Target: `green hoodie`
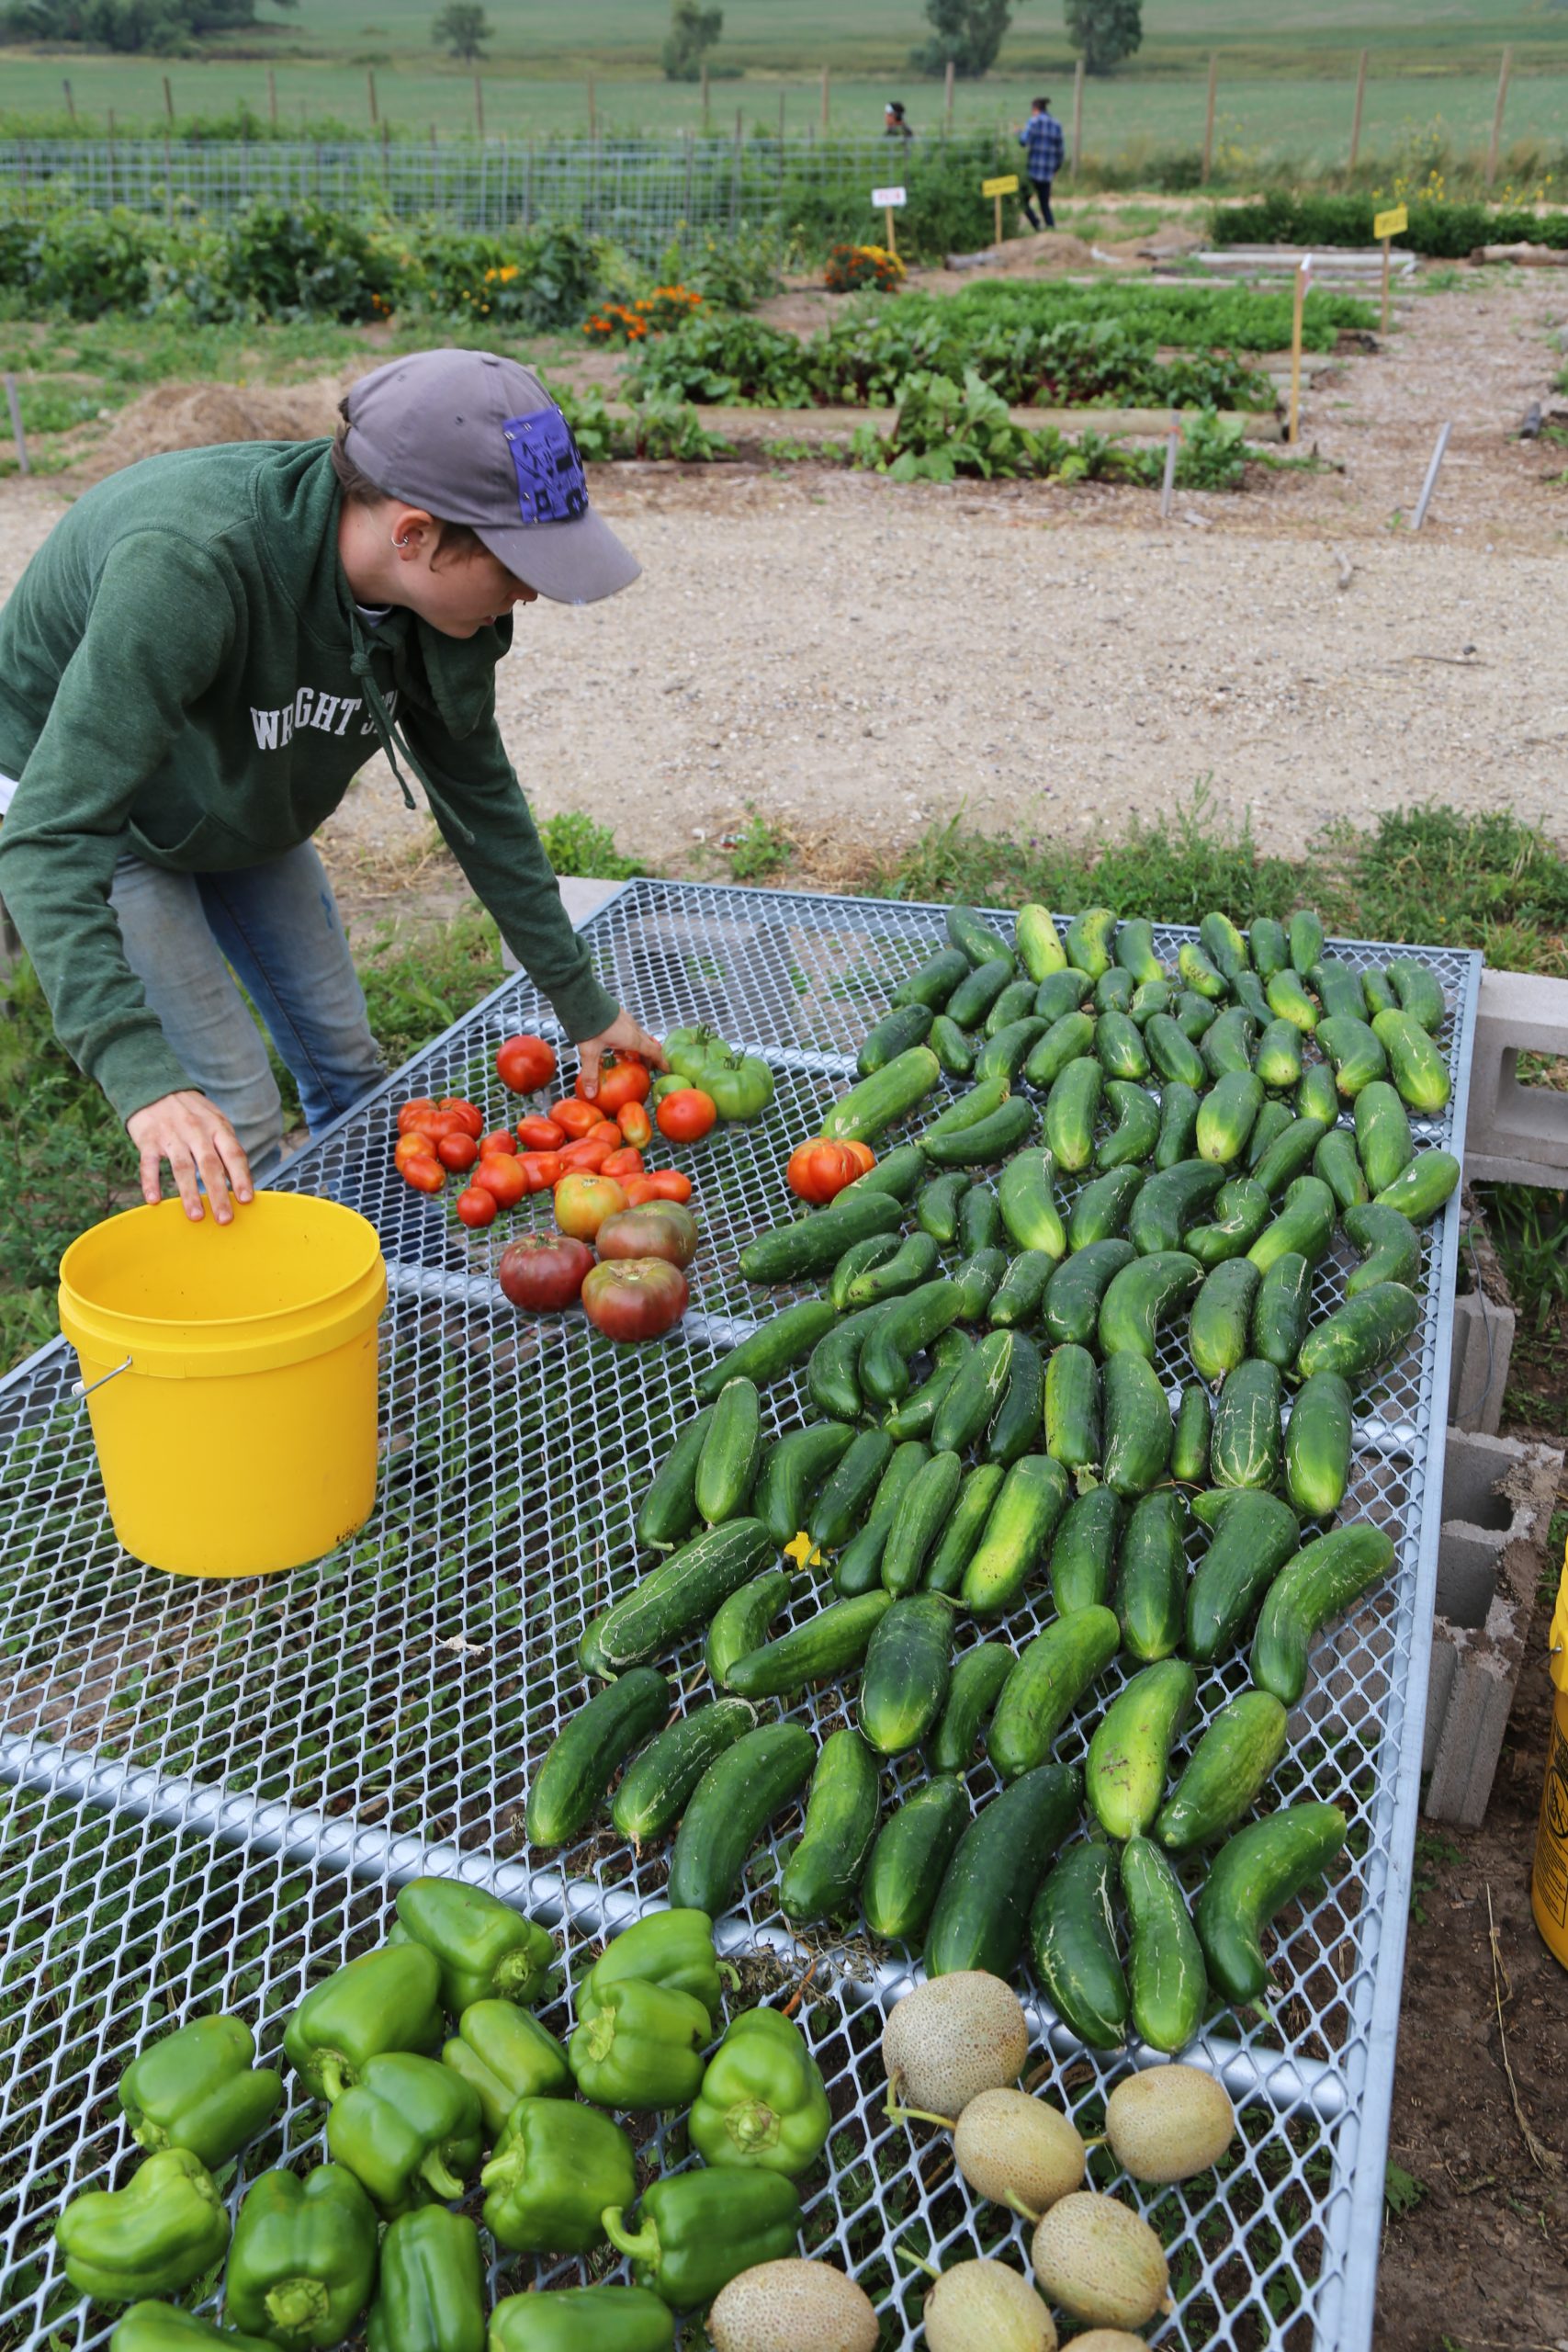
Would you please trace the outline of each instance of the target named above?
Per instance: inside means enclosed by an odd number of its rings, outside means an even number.
[[[378,747],[408,758],[468,878],[574,1041],[600,1033],[617,1012],[570,924],[495,721],[493,666],[512,643],[510,617],[465,640],[446,638],[401,607],[373,629],[362,627],[336,551],[340,495],[325,442],[224,446],[151,458],[94,487],[58,523],[0,614],[0,772],[19,785],[0,833],[0,890],[38,971],[62,1042],[122,1116],[193,1082],[173,1053],[127,964],[108,896],[117,860],[127,853],[175,872],[238,870],[277,857],[313,836]]]

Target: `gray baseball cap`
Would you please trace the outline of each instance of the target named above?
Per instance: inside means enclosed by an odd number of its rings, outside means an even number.
[[[591,508],[583,464],[567,419],[531,369],[496,354],[440,348],[394,360],[359,379],[347,392],[346,453],[362,472],[390,496],[419,504],[441,520],[468,526],[511,573],[551,600],[580,605],[610,596],[637,579],[641,567],[607,525]]]

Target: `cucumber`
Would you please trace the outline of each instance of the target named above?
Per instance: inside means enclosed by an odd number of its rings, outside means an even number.
[[[1037,984],[1066,967],[1066,952],[1053,917],[1045,906],[1031,901],[1021,908],[1015,919],[1014,936],[1017,957],[1027,976]]]
[[[953,1664],[946,1700],[929,1748],[930,1768],[936,1773],[962,1773],[975,1764],[980,1732],[1018,1662],[1013,1652],[1003,1645],[982,1641],[963,1651]]]
[[[910,1943],[923,1934],[941,1883],[962,1835],[974,1816],[961,1781],[944,1776],[920,1786],[885,1823],[871,1851],[861,1889],[863,1916],[870,1933],[890,1940]]]
[[[855,1179],[845,1190],[846,1194],[880,1191],[890,1194],[903,1204],[908,1204],[924,1181],[927,1173],[924,1158],[915,1144],[909,1143],[896,1148],[883,1156],[871,1169]]]
[[[1117,1238],[1123,1233],[1129,1211],[1145,1180],[1141,1169],[1131,1166],[1117,1167],[1085,1184],[1075,1198],[1067,1227],[1068,1248],[1075,1253],[1098,1241]]]
[[[1447,1010],[1442,989],[1430,967],[1406,956],[1393,959],[1386,968],[1386,975],[1400,1009],[1430,1035],[1441,1028]]]
[[[870,1237],[851,1244],[834,1266],[827,1286],[828,1297],[837,1312],[843,1314],[850,1306],[850,1287],[862,1272],[886,1264],[897,1256],[903,1245],[900,1236],[895,1231]]]
[[[1433,1149],[1421,1152],[1389,1183],[1373,1195],[1377,1205],[1395,1208],[1416,1224],[1423,1223],[1447,1203],[1459,1182],[1461,1170],[1459,1159],[1448,1150]]]
[[[1089,976],[1070,967],[1044,975],[1036,991],[1033,1011],[1053,1024],[1068,1013],[1082,1010],[1091,996],[1094,984]]]
[[[822,1121],[821,1132],[828,1139],[874,1144],[887,1129],[919,1105],[937,1085],[942,1076],[941,1064],[928,1046],[920,1045],[902,1052],[872,1077],[864,1079],[836,1101]]]
[[[1282,1462],[1280,1415],[1282,1389],[1280,1369],[1264,1360],[1252,1357],[1232,1371],[1225,1380],[1216,1405],[1211,1451],[1212,1473],[1215,1487],[1269,1490],[1279,1482]]]
[[[1005,1165],[998,1183],[997,1198],[1007,1236],[1019,1250],[1038,1251],[1057,1261],[1066,1254],[1066,1232],[1055,1199],[1055,1164],[1048,1149],[1017,1152]]]
[[[1291,964],[1298,973],[1309,972],[1320,960],[1324,952],[1325,935],[1321,918],[1314,910],[1300,909],[1292,913],[1288,924],[1288,936]]]
[[[1113,946],[1114,964],[1129,973],[1136,983],[1145,985],[1164,980],[1164,969],[1154,948],[1153,924],[1146,919],[1135,916],[1123,922],[1117,933]]]
[[[1157,1817],[1154,1829],[1160,1844],[1171,1852],[1184,1853],[1223,1836],[1251,1807],[1280,1760],[1287,1743],[1288,1715],[1280,1702],[1269,1692],[1247,1690],[1213,1714]]]
[[[971,1186],[960,1203],[958,1223],[958,1246],[964,1254],[997,1246],[1003,1241],[1005,1231],[999,1204],[996,1193],[987,1186],[977,1183]]]
[[[1142,1028],[1156,1012],[1171,1013],[1176,1001],[1178,992],[1168,978],[1163,977],[1145,981],[1136,988],[1129,1011],[1130,1017]]]
[[[1085,1781],[1091,1809],[1108,1836],[1122,1840],[1146,1830],[1158,1810],[1170,1751],[1190,1711],[1197,1689],[1193,1668],[1183,1660],[1168,1657],[1145,1667],[1130,1679],[1107,1710],[1090,1739]]]
[[[907,1292],[933,1278],[940,1271],[940,1256],[937,1243],[922,1230],[903,1238],[893,1255],[874,1265],[862,1268],[849,1282],[843,1304],[852,1309],[873,1305]]]
[[[749,1857],[771,1821],[795,1801],[814,1770],[817,1749],[810,1734],[797,1722],[765,1724],[744,1735],[709,1766],[689,1801],[675,1840],[666,1891],[671,1907],[702,1909],[715,1918],[726,1910],[739,1891]]]
[[[1251,1652],[1252,1679],[1288,1707],[1295,1705],[1305,1687],[1308,1656],[1312,1642],[1325,1624],[1346,1611],[1390,1570],[1395,1546],[1385,1532],[1364,1521],[1337,1527],[1303,1547],[1280,1571],[1269,1589],[1260,1611]]]
[[[877,1827],[880,1798],[877,1768],[862,1737],[847,1726],[831,1733],[823,1744],[811,1777],[803,1831],[781,1872],[778,1888],[780,1909],[793,1923],[809,1924],[841,1914],[852,1903]]]
[[[1365,1175],[1374,1196],[1384,1191],[1410,1163],[1416,1155],[1408,1116],[1395,1089],[1386,1081],[1373,1081],[1357,1097],[1354,1113],[1357,1145]]]
[[[1163,1080],[1183,1083],[1197,1091],[1207,1083],[1207,1072],[1199,1050],[1172,1016],[1156,1012],[1144,1024],[1143,1038],[1152,1066]]]
[[[1265,916],[1255,919],[1249,928],[1248,942],[1251,962],[1258,975],[1266,982],[1278,971],[1288,967],[1290,955],[1288,940],[1284,926],[1276,919]]]
[[[1102,1358],[1132,1351],[1152,1363],[1156,1354],[1160,1325],[1194,1296],[1204,1278],[1199,1261],[1177,1248],[1143,1256],[1113,1276],[1102,1301],[1097,1330]]]
[[[872,1429],[857,1432],[814,1502],[807,1526],[813,1546],[833,1552],[841,1548],[863,1521],[878,1485],[894,1452],[894,1436],[884,1429]]]
[[[1125,1512],[1123,1503],[1109,1487],[1099,1486],[1076,1498],[1062,1519],[1055,1536],[1050,1559],[1050,1586],[1054,1603],[1061,1618],[1095,1607],[1105,1608],[1113,1588],[1117,1554]]]
[[[1128,1223],[1129,1238],[1142,1255],[1180,1250],[1185,1230],[1213,1201],[1227,1179],[1224,1168],[1200,1157],[1182,1161],[1148,1178],[1131,1205]]]
[[[937,1410],[960,1369],[968,1359],[973,1343],[964,1333],[954,1327],[938,1336],[929,1351],[932,1368],[926,1380],[886,1414],[883,1426],[897,1442],[930,1436]]]
[[[1110,1010],[1100,1012],[1095,1037],[1095,1054],[1107,1080],[1137,1081],[1147,1078],[1151,1067],[1140,1031],[1124,1011]]]
[[[1364,996],[1359,974],[1338,959],[1325,956],[1320,959],[1308,977],[1318,996],[1325,1016],[1333,1019],[1362,1020],[1364,1011]]]
[[[1326,1255],[1332,1239],[1336,1217],[1335,1202],[1326,1185],[1313,1176],[1297,1177],[1287,1189],[1283,1208],[1247,1250],[1248,1259],[1264,1273],[1286,1252],[1300,1254],[1314,1266]]]
[[[1249,1170],[1253,1178],[1272,1199],[1279,1196],[1310,1167],[1315,1149],[1327,1129],[1325,1122],[1312,1116],[1297,1116]]]
[[[1294,1123],[1294,1114],[1289,1106],[1280,1101],[1267,1100],[1260,1110],[1248,1140],[1247,1159],[1248,1174],[1254,1174],[1273,1145]]]
[[[944,1009],[947,1016],[963,1031],[977,1031],[991,1007],[1012,978],[1013,967],[1010,956],[1005,961],[996,956],[971,969],[967,976],[959,982]]]
[[[1047,1455],[1026,1455],[1007,1470],[980,1542],[966,1568],[960,1591],[963,1604],[977,1615],[993,1615],[1011,1605],[1045,1555],[1053,1533],[1068,1502],[1068,1478],[1061,1464]]]
[[[1348,1209],[1341,1221],[1348,1238],[1360,1256],[1360,1262],[1345,1281],[1346,1296],[1352,1297],[1381,1281],[1396,1281],[1415,1289],[1419,1283],[1421,1262],[1421,1238],[1415,1226],[1399,1210],[1369,1201]]]
[[[1131,2016],[1137,2033],[1153,2048],[1171,2054],[1186,2047],[1198,2031],[1207,2005],[1208,1992],[1203,1952],[1175,1871],[1162,1850],[1144,1836],[1130,1838],[1121,1856],[1121,1884],[1129,1927],[1128,1986]]]
[[[1004,1780],[1012,1781],[1044,1762],[1082,1697],[1116,1657],[1121,1637],[1116,1617],[1104,1606],[1089,1606],[1060,1617],[1027,1645],[1017,1659],[998,1700],[987,1742],[989,1760]]]
[[[864,1524],[842,1549],[833,1567],[834,1590],[844,1599],[882,1591],[881,1564],[889,1530],[899,1503],[910,1482],[930,1456],[930,1447],[917,1439],[900,1442],[866,1510]]]
[[[934,1165],[974,1167],[998,1165],[1032,1138],[1039,1124],[1039,1115],[1031,1102],[1015,1095],[987,1117],[965,1128],[934,1136],[923,1132],[919,1145]]]
[[[1190,1044],[1200,1046],[1208,1029],[1218,1016],[1219,1004],[1184,986],[1178,994],[1173,1011],[1177,1025]]]
[[[926,1042],[935,1054],[944,1074],[953,1078],[969,1078],[974,1070],[975,1052],[963,1030],[944,1013],[939,1013],[933,1021]]]
[[[991,1300],[1006,1272],[1009,1261],[1006,1251],[998,1247],[977,1250],[954,1268],[952,1279],[958,1286],[961,1297],[960,1320],[976,1323],[986,1316]]]
[[[1398,1001],[1386,973],[1369,969],[1361,975],[1361,983],[1365,1004],[1365,1016],[1371,1023],[1380,1012],[1397,1008]]]
[[[897,1599],[914,1593],[919,1586],[924,1566],[955,1505],[964,1469],[956,1452],[936,1450],[913,1476],[894,1513],[882,1559],[881,1573],[884,1589]]]
[[[739,1251],[738,1265],[746,1281],[758,1284],[777,1284],[830,1272],[849,1245],[866,1237],[894,1232],[902,1222],[902,1204],[887,1193],[873,1192],[859,1195],[847,1190],[829,1206],[757,1236]]]
[[[1088,973],[1091,980],[1098,980],[1111,964],[1111,946],[1117,921],[1113,911],[1101,906],[1081,911],[1070,922],[1063,944],[1070,965]]]
[[[1161,1173],[1196,1156],[1196,1123],[1201,1098],[1193,1085],[1180,1080],[1168,1080],[1160,1091],[1160,1126],[1154,1154],[1154,1168]]]
[[[1093,1001],[1097,1015],[1111,1012],[1128,1014],[1136,989],[1132,976],[1120,967],[1113,966],[1097,980],[1094,986]]]
[[[1320,1371],[1304,1381],[1295,1399],[1285,1439],[1284,1465],[1286,1489],[1295,1509],[1313,1517],[1328,1518],[1338,1510],[1349,1482],[1352,1442],[1352,1401],[1350,1389],[1339,1374]]]
[[[1183,1246],[1206,1269],[1240,1256],[1257,1238],[1269,1220],[1271,1212],[1269,1196],[1256,1180],[1246,1175],[1231,1177],[1215,1196],[1213,1220],[1189,1228]]]
[[[755,1577],[729,1595],[718,1607],[709,1625],[705,1648],[705,1663],[710,1678],[717,1689],[725,1688],[729,1668],[740,1657],[761,1646],[789,1598],[792,1577],[785,1571],[774,1569]]]
[[[1153,1488],[1168,1474],[1172,1441],[1171,1419],[1163,1386],[1152,1364],[1138,1352],[1125,1351],[1111,1357],[1102,1373],[1103,1481],[1123,1498],[1134,1498]]]
[[[694,1492],[696,1468],[715,1408],[710,1406],[699,1412],[680,1435],[646,1493],[638,1510],[635,1530],[639,1544],[665,1551],[681,1543],[696,1527],[699,1519]]]
[[[699,1515],[709,1527],[741,1515],[751,1495],[761,1461],[761,1446],[759,1392],[753,1381],[741,1375],[728,1382],[718,1396],[696,1469],[694,1491]]]
[[[1007,1468],[1034,1448],[1040,1434],[1043,1411],[1045,1367],[1040,1350],[1025,1333],[1014,1333],[1015,1343],[1007,1386],[987,1428],[982,1450],[987,1463]]]
[[[1316,1026],[1319,1012],[1297,972],[1291,967],[1272,974],[1265,984],[1266,1001],[1272,1015],[1288,1023],[1303,1035],[1312,1035]]]
[[[1199,939],[1211,962],[1228,982],[1233,982],[1240,972],[1247,968],[1247,947],[1244,936],[1228,916],[1218,910],[1204,914],[1199,925]]]
[[[1259,2002],[1268,1987],[1268,1971],[1262,1947],[1262,1933],[1280,1908],[1325,1871],[1345,1843],[1347,1818],[1337,1807],[1320,1804],[1289,1805],[1234,1833],[1216,1857],[1195,1905],[1195,1922],[1213,1984],[1234,2007]]]
[[[965,1473],[957,1500],[927,1566],[923,1589],[953,1597],[960,1591],[966,1568],[979,1543],[1006,1472],[1000,1463],[987,1463]]]
[[[1253,1057],[1258,1036],[1258,1025],[1250,1014],[1236,1005],[1220,1014],[1205,1034],[1201,1046],[1201,1056],[1211,1078],[1216,1081],[1226,1075],[1253,1075]]]
[[[828,1299],[810,1298],[770,1314],[750,1336],[698,1374],[695,1385],[698,1400],[705,1404],[715,1400],[728,1379],[746,1375],[763,1386],[806,1361],[837,1320],[836,1312]]]
[[[1379,1045],[1385,1053],[1393,1082],[1404,1102],[1422,1115],[1434,1115],[1447,1105],[1452,1091],[1447,1063],[1423,1025],[1404,1011],[1390,1011],[1379,1013],[1370,1026]]]
[[[1168,1657],[1177,1649],[1182,1634],[1187,1577],[1184,1547],[1187,1514],[1180,1494],[1168,1487],[1145,1496],[1134,1506],[1121,1546],[1116,1606],[1123,1645],[1132,1657],[1147,1663]]]
[[[1046,1453],[1073,1471],[1097,1466],[1100,1458],[1101,1439],[1099,1368],[1092,1355],[1083,1347],[1070,1345],[1055,1348],[1044,1371],[1043,1408]]]
[[[1093,1156],[1095,1125],[1103,1091],[1104,1075],[1099,1059],[1083,1056],[1068,1063],[1052,1085],[1044,1112],[1044,1139],[1056,1165],[1072,1173],[1080,1173],[1089,1166]]]
[[[1159,1136],[1161,1117],[1158,1102],[1143,1086],[1120,1080],[1107,1080],[1104,1100],[1115,1117],[1114,1128],[1097,1144],[1093,1163],[1101,1170],[1115,1170],[1129,1167],[1141,1167],[1151,1159]]]
[[[1318,1372],[1329,1371],[1354,1384],[1400,1357],[1421,1316],[1421,1302],[1416,1294],[1403,1283],[1385,1281],[1359,1293],[1310,1331],[1298,1355],[1297,1370],[1303,1382]]]
[[[1358,1016],[1345,1015],[1322,1019],[1316,1032],[1316,1044],[1333,1069],[1337,1092],[1351,1101],[1367,1084],[1387,1077],[1389,1066],[1384,1047],[1370,1025]]]
[[[1003,1031],[1025,1016],[1032,1016],[1036,983],[1026,977],[1011,980],[996,1001],[986,1016],[983,1032],[987,1040],[993,1040]]]
[[[1325,1130],[1337,1123],[1339,1108],[1339,1096],[1332,1066],[1327,1061],[1319,1061],[1304,1069],[1301,1082],[1296,1091],[1295,1106],[1299,1116],[1318,1118]]]
[[[1213,1410],[1207,1389],[1198,1384],[1183,1389],[1174,1422],[1170,1467],[1172,1477],[1184,1486],[1204,1486],[1208,1481],[1212,1434]]]
[[[1264,1085],[1270,1089],[1284,1091],[1298,1085],[1302,1073],[1301,1033],[1293,1023],[1274,1017],[1263,1031],[1258,1042],[1254,1066]]]
[[[769,1448],[754,1498],[755,1515],[762,1521],[774,1544],[782,1549],[805,1530],[812,1510],[829,1476],[839,1467],[853,1441],[854,1431],[837,1421],[809,1425],[774,1441]]]
[[[577,1710],[553,1741],[529,1787],[525,1808],[525,1830],[529,1842],[538,1848],[564,1844],[583,1829],[598,1810],[613,1778],[628,1755],[661,1727],[669,1716],[674,1693],[664,1677],[649,1668],[635,1666],[592,1696]]]
[[[1251,1069],[1223,1075],[1200,1105],[1196,1133],[1199,1158],[1229,1166],[1242,1159],[1252,1126],[1263,1103],[1263,1084]]]
[[[964,1299],[958,1284],[948,1278],[939,1278],[895,1300],[882,1313],[861,1350],[858,1372],[860,1387],[867,1398],[885,1405],[897,1404],[908,1396],[913,1383],[910,1361],[957,1321]]]
[[[1230,984],[1232,996],[1236,1006],[1250,1015],[1258,1032],[1269,1027],[1272,1017],[1261,982],[1254,972],[1247,970],[1236,975]]]
[[[1207,1666],[1228,1655],[1242,1635],[1270,1581],[1299,1546],[1299,1527],[1293,1511],[1276,1496],[1251,1489],[1231,1489],[1226,1496],[1212,1540],[1189,1586],[1186,1598],[1185,1646],[1189,1657]]]
[[[1096,1022],[1093,1016],[1075,1008],[1060,1014],[1032,1047],[1023,1065],[1023,1076],[1032,1086],[1047,1091],[1072,1061],[1093,1053]]]
[[[975,1058],[974,1073],[978,1080],[999,1075],[1010,1082],[1018,1078],[1030,1053],[1044,1035],[1048,1025],[1035,1015],[1014,1019],[988,1036],[988,1041]],[[998,1003],[1004,1004],[1012,991],[1007,990]]]
[[[685,1804],[710,1764],[756,1724],[756,1711],[745,1701],[725,1698],[703,1706],[671,1724],[645,1747],[623,1776],[610,1810],[613,1826],[638,1849],[667,1833],[678,1820]]]
[[[894,991],[891,1001],[895,1007],[918,1004],[935,1010],[944,1006],[954,987],[970,970],[969,959],[958,948],[948,948],[936,953],[904,979]]]
[[[916,1141],[923,1150],[931,1142],[961,1133],[964,1129],[982,1124],[1007,1104],[1011,1091],[1006,1080],[998,1078],[978,1081],[923,1125]]]
[[[951,1671],[953,1617],[953,1603],[939,1594],[914,1592],[897,1600],[877,1623],[867,1649],[858,1710],[861,1728],[873,1751],[894,1757],[918,1746],[939,1720],[946,1699]]]
[[[595,1674],[617,1674],[674,1646],[687,1632],[707,1623],[721,1602],[756,1575],[772,1555],[773,1545],[764,1527],[755,1518],[741,1518],[705,1532],[669,1555],[587,1627],[578,1646],[583,1664]]]
[[[1178,956],[1178,974],[1185,988],[1215,1003],[1222,1001],[1228,992],[1226,978],[1214,964],[1200,942],[1187,941],[1182,944]]]
[[[1116,1273],[1134,1261],[1137,1254],[1131,1241],[1110,1240],[1093,1243],[1065,1260],[1055,1271],[1043,1297],[1042,1322],[1047,1337],[1055,1344],[1086,1344],[1096,1337],[1102,1295]]]
[[[815,1409],[827,1418],[852,1424],[867,1410],[859,1380],[859,1364],[864,1347],[891,1308],[887,1302],[846,1316],[825,1333],[812,1351],[807,1366],[806,1384],[807,1395]]]
[[[965,955],[972,967],[978,967],[993,960],[1004,961],[1010,971],[1014,966],[1013,952],[993,928],[985,922],[974,908],[960,904],[948,908],[945,916],[945,926],[950,941]]]
[[[918,1226],[942,1246],[951,1246],[957,1240],[959,1210],[963,1199],[975,1182],[965,1170],[954,1170],[926,1182],[916,1198],[915,1214]]]
[[[1370,1200],[1370,1192],[1352,1136],[1348,1130],[1337,1126],[1327,1131],[1315,1148],[1313,1164],[1314,1173],[1327,1186],[1341,1211]]]
[[[810,1681],[840,1676],[861,1664],[874,1627],[893,1600],[885,1589],[834,1600],[803,1623],[736,1661],[729,1672],[728,1688],[746,1698],[794,1696]]]
[[[934,1018],[932,1008],[920,1002],[897,1007],[874,1026],[863,1040],[855,1062],[858,1074],[864,1079],[887,1066],[899,1053],[926,1042]]]
[[[1276,1258],[1261,1279],[1252,1316],[1252,1352],[1284,1372],[1292,1368],[1307,1329],[1314,1268],[1301,1252],[1287,1250]]]
[[[1063,2021],[1089,2047],[1110,2051],[1125,2041],[1129,2011],[1127,1986],[1118,1951],[1113,1889],[1117,1876],[1113,1850],[1096,1839],[1073,1844],[1054,1864],[1032,1909],[1028,1932],[1034,1973],[1042,1991]]]
[[[926,1933],[923,1958],[928,1977],[974,1969],[1010,1978],[1021,1952],[1033,1896],[1045,1868],[1077,1819],[1083,1787],[1077,1770],[1049,1763],[1023,1775],[986,1805],[963,1832],[942,1882]]]
[[[1014,1256],[988,1306],[988,1319],[993,1326],[1013,1329],[1032,1323],[1039,1314],[1046,1288],[1056,1269],[1056,1261],[1045,1251],[1026,1250]]]

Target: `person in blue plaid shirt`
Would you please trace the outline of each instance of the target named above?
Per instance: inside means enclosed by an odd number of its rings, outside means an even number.
[[[1019,143],[1026,148],[1026,173],[1043,218],[1038,220],[1027,196],[1022,201],[1022,209],[1032,229],[1055,228],[1050,199],[1052,183],[1065,160],[1065,135],[1061,124],[1049,112],[1049,98],[1040,97],[1032,100],[1030,121],[1018,132]]]

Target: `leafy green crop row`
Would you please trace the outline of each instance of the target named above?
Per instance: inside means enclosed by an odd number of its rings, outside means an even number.
[[[1190,349],[1265,353],[1287,349],[1291,339],[1292,296],[1289,290],[1191,282],[1174,286],[1128,278],[1085,284],[998,279],[979,282],[950,299],[905,294],[897,306],[900,316],[910,314],[916,305],[941,309],[955,333],[973,334],[980,324],[1000,320],[1018,325],[1055,325],[1065,322],[1111,319],[1134,333],[1151,334],[1160,345]],[[1341,330],[1371,330],[1378,323],[1376,308],[1358,296],[1313,288],[1307,296],[1303,317],[1303,348],[1316,352],[1331,352]]]
[[[1370,195],[1274,191],[1251,203],[1217,208],[1211,217],[1210,232],[1217,244],[1287,243],[1303,245],[1370,246],[1374,243],[1372,223],[1381,203]],[[1568,209],[1544,213],[1518,208],[1495,208],[1480,202],[1419,201],[1409,202],[1409,225],[1397,241],[1401,247],[1429,257],[1460,259],[1483,244],[1527,241],[1568,248]]]

